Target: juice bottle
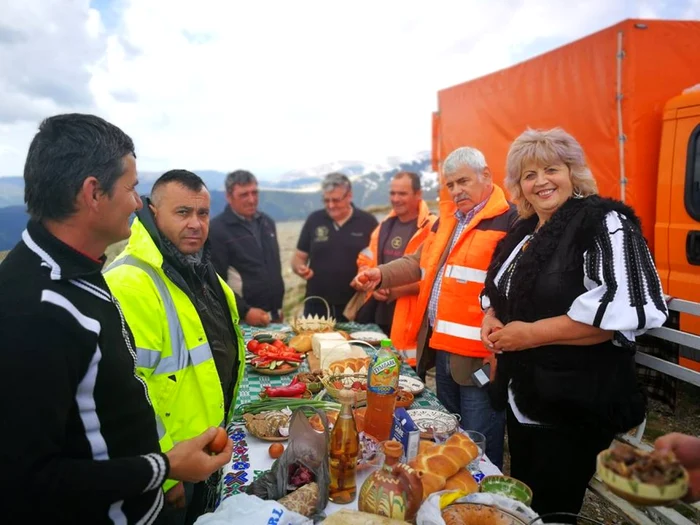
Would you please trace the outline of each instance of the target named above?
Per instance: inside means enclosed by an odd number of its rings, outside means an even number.
[[[380,349],[372,360],[368,370],[367,391],[367,407],[365,417],[365,425],[364,432],[372,436],[380,442],[390,438],[397,395],[400,370],[400,362],[392,347],[391,341],[386,339],[381,341]]]
[[[330,440],[330,476],[329,499],[335,503],[342,504],[353,502],[356,495],[356,472],[359,450],[359,438],[354,419],[352,410],[355,394],[349,390],[340,390],[339,399],[341,403],[341,410],[331,433]]]

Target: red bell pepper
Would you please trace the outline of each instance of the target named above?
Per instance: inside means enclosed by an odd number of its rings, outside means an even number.
[[[265,393],[268,397],[301,397],[306,390],[306,384],[297,380],[299,379],[295,376],[291,383],[285,386],[275,387],[266,386],[264,389]]]

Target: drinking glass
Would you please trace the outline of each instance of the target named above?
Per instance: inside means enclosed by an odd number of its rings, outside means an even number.
[[[468,464],[467,468],[470,473],[475,473],[480,471],[479,464],[484,453],[486,441],[486,437],[482,433],[475,431],[470,430],[466,430],[465,433],[478,447],[478,453],[477,457]]]

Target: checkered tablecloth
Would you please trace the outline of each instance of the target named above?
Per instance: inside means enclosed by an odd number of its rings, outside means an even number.
[[[241,421],[231,421],[227,429],[228,433],[234,443],[233,455],[230,463],[223,468],[222,476],[219,486],[219,503],[230,495],[243,492],[246,487],[271,467],[272,461],[268,453],[270,443],[248,435],[244,425]],[[279,386],[288,384],[294,376],[294,373],[281,376],[263,376],[253,371],[247,364],[246,369],[236,402],[236,408],[255,399],[259,399],[259,393],[266,385]],[[424,408],[445,411],[434,393],[426,388],[415,400],[410,408]],[[257,332],[288,331],[290,326],[283,324],[273,324],[263,329],[246,325],[241,325],[246,344]],[[350,333],[358,331],[381,331],[378,326],[371,324],[343,323],[336,325],[337,329]],[[501,473],[487,459],[483,459],[483,474],[494,474]],[[414,371],[403,362],[400,375],[417,377]],[[369,471],[358,474],[358,483],[362,484]],[[329,514],[338,509],[331,502],[325,511]],[[308,366],[305,360],[298,371],[308,371]],[[346,507],[356,508],[356,502]]]
[[[247,366],[242,384],[240,385],[236,402],[236,408],[243,404],[259,399],[259,393],[267,386],[280,386],[288,384],[294,376],[294,373],[278,376],[261,375],[253,371],[251,366]],[[417,396],[410,408],[419,408],[445,410],[432,391],[425,389],[421,395]],[[252,338],[255,333],[273,331],[290,331],[289,325],[283,324],[272,324],[264,329],[243,324],[241,326],[246,343]],[[381,331],[379,327],[373,324],[341,323],[336,326],[337,329],[350,333],[358,331]],[[416,378],[416,374],[411,367],[403,362],[400,374]],[[305,359],[298,372],[309,372],[307,363]]]

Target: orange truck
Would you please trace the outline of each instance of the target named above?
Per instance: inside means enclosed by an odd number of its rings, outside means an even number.
[[[680,344],[679,366],[700,372],[700,169],[700,21],[625,20],[613,26],[503,70],[438,91],[438,109],[433,115],[432,169],[439,172],[442,161],[457,147],[468,145],[480,149],[485,155],[498,183],[503,182],[506,155],[511,142],[527,128],[546,129],[560,125],[581,142],[602,195],[622,200],[634,208],[642,220],[644,234],[652,250],[673,315],[667,327],[654,334]],[[451,204],[443,186],[440,193],[441,209],[448,210]]]

